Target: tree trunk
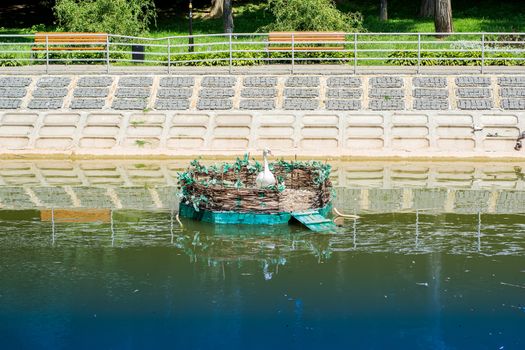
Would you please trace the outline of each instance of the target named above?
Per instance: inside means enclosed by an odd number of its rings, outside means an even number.
[[[435,0],[422,0],[419,13],[419,17],[434,17],[435,9]]]
[[[232,1],[234,0],[224,0],[223,15],[224,32],[227,33],[233,33],[234,27],[233,16]]]
[[[380,0],[380,15],[379,17],[381,21],[386,21],[388,18],[387,4],[387,0]]]
[[[224,0],[212,0],[212,6],[210,10],[209,17],[212,18],[219,18],[223,16],[223,10]]]
[[[453,32],[453,31],[451,1],[452,0],[435,0],[435,18],[434,16],[435,24],[435,31],[438,33],[449,33]]]

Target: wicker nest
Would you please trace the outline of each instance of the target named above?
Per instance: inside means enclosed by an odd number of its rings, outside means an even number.
[[[287,163],[283,161],[269,165],[278,182],[276,186],[261,189],[256,187],[256,178],[260,170],[260,165],[256,167],[246,162],[239,164],[239,159],[236,166],[206,168],[196,162],[192,162],[193,167],[186,172],[179,175],[179,184],[181,188],[183,203],[191,204],[197,209],[202,209],[214,211],[227,211],[261,213],[291,212],[324,207],[330,201],[332,185],[329,179],[330,166],[317,162],[307,163],[297,162]]]

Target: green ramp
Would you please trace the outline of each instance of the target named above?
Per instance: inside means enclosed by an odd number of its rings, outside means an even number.
[[[300,212],[295,212],[290,215],[303,224],[309,229],[315,232],[330,231],[334,231],[336,228],[335,222],[334,224],[332,220],[326,218],[320,214],[317,210],[312,210],[308,211]]]

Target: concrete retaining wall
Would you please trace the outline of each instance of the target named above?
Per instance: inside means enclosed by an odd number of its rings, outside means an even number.
[[[0,76],[0,152],[3,156],[26,154],[53,154],[87,156],[141,156],[226,155],[258,152],[267,146],[277,154],[306,156],[425,157],[524,157],[525,151],[515,151],[516,140],[525,128],[525,75],[494,75],[476,76],[325,76],[321,75],[291,76],[62,76]]]
[[[357,112],[353,113],[289,112],[277,111],[261,113],[231,112],[142,113],[132,112],[28,112],[14,111],[0,113],[0,152],[5,156],[11,155],[50,154],[88,156],[136,156],[153,155],[160,156],[221,155],[241,154],[247,152],[258,154],[260,149],[268,147],[278,155],[321,156],[337,157],[342,156],[386,157],[525,157],[524,151],[515,151],[516,139],[525,127],[525,113],[477,112],[466,113],[452,112],[430,113],[416,112]]]

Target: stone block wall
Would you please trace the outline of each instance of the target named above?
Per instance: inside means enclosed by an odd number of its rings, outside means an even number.
[[[436,110],[525,110],[525,76],[518,75],[419,76],[329,76],[322,75],[264,76],[223,75],[218,76],[112,76],[30,76],[26,77],[10,76],[0,77],[0,110],[124,110],[201,111],[224,110],[246,110],[250,111],[269,110],[385,111]]]

